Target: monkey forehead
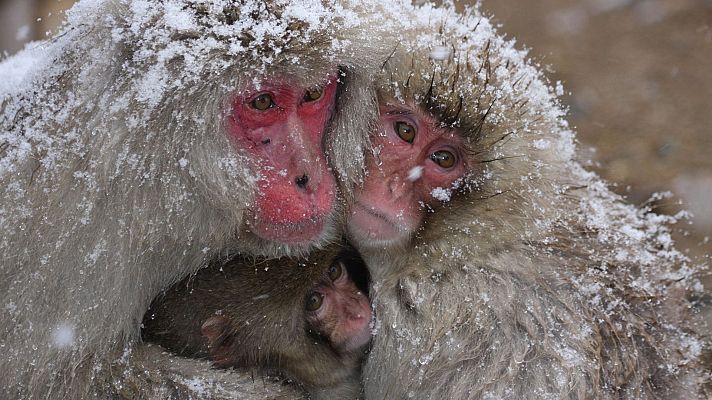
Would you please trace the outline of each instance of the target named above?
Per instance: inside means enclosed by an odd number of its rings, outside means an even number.
[[[306,79],[303,77],[298,77],[286,75],[272,75],[253,78],[251,81],[243,83],[235,94],[235,99],[242,99],[250,97],[261,92],[271,92],[279,96],[303,96],[304,91],[308,89],[320,89],[333,90],[338,81],[338,73],[336,67],[335,69],[323,71],[318,74],[313,74],[313,79]]]
[[[270,70],[269,73],[258,73],[251,76],[248,80],[244,80],[237,82],[235,92],[237,96],[241,96],[248,95],[256,91],[277,89],[282,88],[302,88],[323,87],[337,84],[341,74],[337,65],[330,64],[322,68],[312,68],[307,71],[295,71],[295,68],[283,69],[278,68]]]

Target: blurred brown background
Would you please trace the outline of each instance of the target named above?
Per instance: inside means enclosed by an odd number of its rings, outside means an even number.
[[[678,246],[700,256],[712,254],[712,109],[712,0],[483,0],[482,9],[503,25],[502,30],[530,50],[530,55],[547,69],[552,81],[562,80],[567,93],[563,100],[570,107],[569,120],[578,133],[579,145],[594,163],[591,167],[610,182],[616,183],[614,190],[638,205],[655,192],[672,191],[676,197],[658,203],[658,212],[674,213],[682,207],[694,213],[693,225],[681,224],[680,228],[690,231],[690,235],[677,234]]]
[[[679,224],[691,234],[677,233],[679,247],[699,256],[712,253],[712,103],[712,0],[482,0],[482,10],[503,25],[501,30],[518,41],[520,47],[530,48],[530,56],[546,69],[551,80],[563,82],[568,94],[563,99],[570,109],[569,120],[576,129],[585,158],[592,160],[591,167],[615,185],[613,189],[639,205],[655,192],[672,190],[676,197],[658,203],[658,212],[674,213],[682,207],[693,212],[693,225]],[[62,19],[62,10],[72,5],[73,0],[0,0],[0,51],[15,52],[28,40],[41,38]],[[474,1],[460,1],[459,6]]]

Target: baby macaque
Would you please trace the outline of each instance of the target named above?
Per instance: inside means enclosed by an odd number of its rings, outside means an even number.
[[[297,260],[287,258],[264,260],[238,258],[203,269],[195,276],[179,283],[155,300],[144,319],[144,340],[161,345],[183,356],[209,358],[219,367],[255,367],[268,372],[277,372],[299,383],[313,399],[355,399],[361,396],[360,365],[371,336],[371,307],[367,296],[368,274],[362,261],[354,251],[335,247],[312,253],[308,258]]]

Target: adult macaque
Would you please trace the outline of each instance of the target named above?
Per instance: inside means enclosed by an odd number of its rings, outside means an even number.
[[[334,246],[328,250],[311,253],[308,258],[298,260],[280,259],[249,262],[243,259],[235,259],[223,265],[202,269],[196,276],[178,284],[155,301],[144,320],[144,338],[150,342],[157,343],[183,356],[209,358],[219,367],[245,367],[279,372],[301,384],[313,399],[355,399],[360,397],[360,365],[364,355],[364,349],[371,337],[371,310],[367,295],[367,271],[357,254]]]
[[[391,52],[395,41],[387,37],[394,27],[372,22],[390,14],[371,2],[356,4],[376,11],[355,21],[350,7],[311,1],[191,0],[94,0],[80,2],[68,13],[68,23],[54,39],[36,44],[0,64],[0,243],[0,371],[0,398],[59,398],[106,397],[103,390],[124,392],[143,367],[124,370],[124,360],[131,360],[142,317],[154,297],[210,260],[236,253],[265,256],[299,255],[331,241],[336,232],[337,188],[332,169],[346,182],[358,180],[363,169],[361,156],[371,123],[377,113],[369,79]],[[156,395],[139,390],[137,397]],[[371,42],[381,36],[380,47]],[[324,151],[330,152],[328,167]]]
[[[665,223],[673,220],[628,206],[574,160],[574,144],[552,90],[545,85],[539,73],[475,11],[465,16],[426,7],[411,34],[385,63],[381,93],[381,128],[372,139],[375,145],[364,184],[354,198],[347,229],[371,271],[373,304],[377,328],[364,370],[365,399],[593,399],[704,398],[702,385],[707,375],[697,360],[703,344],[695,334],[684,292],[694,288],[696,267],[672,246]]]

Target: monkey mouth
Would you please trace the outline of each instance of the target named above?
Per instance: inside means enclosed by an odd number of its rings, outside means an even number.
[[[348,230],[354,236],[363,244],[375,244],[379,246],[386,246],[401,242],[409,237],[411,229],[403,223],[399,223],[381,211],[376,207],[369,206],[357,201],[351,207],[348,223]]]
[[[366,320],[366,321],[363,327],[359,326],[350,329],[358,333],[355,334],[342,344],[341,350],[345,353],[351,353],[356,352],[363,349],[371,340],[372,335],[369,326],[371,320]]]

